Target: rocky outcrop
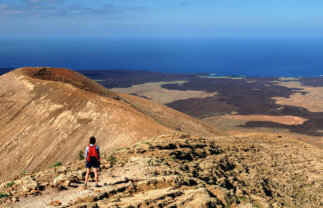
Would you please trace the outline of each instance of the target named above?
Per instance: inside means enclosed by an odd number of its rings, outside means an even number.
[[[26,174],[0,184],[0,193],[6,193],[9,197],[2,198],[0,203],[5,207],[97,207],[240,207],[319,207],[323,206],[322,150],[316,148],[296,140],[273,134],[249,134],[226,137],[206,138],[193,137],[185,134],[174,134],[156,137],[137,143],[126,148],[113,151],[104,156],[100,173],[100,187],[96,189],[91,181],[89,187],[85,189],[82,185],[85,173],[83,162],[76,162],[39,172]],[[23,188],[25,184],[30,184],[30,188]],[[12,184],[9,188],[8,184]]]

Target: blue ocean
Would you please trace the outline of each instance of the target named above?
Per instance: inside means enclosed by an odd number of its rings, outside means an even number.
[[[224,75],[235,76],[318,76],[323,75],[323,38],[307,38],[302,38],[131,38],[79,39],[0,39],[0,68],[16,68],[26,66],[46,66],[70,68],[75,70],[96,69],[142,70],[179,73],[212,73],[220,76]]]

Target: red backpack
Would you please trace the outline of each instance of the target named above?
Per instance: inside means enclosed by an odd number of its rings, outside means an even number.
[[[90,157],[94,157],[98,160],[99,160],[98,153],[96,149],[96,145],[92,145],[94,146],[92,148],[90,144],[89,147],[88,145],[89,149],[87,157],[87,161],[89,162],[90,161]]]

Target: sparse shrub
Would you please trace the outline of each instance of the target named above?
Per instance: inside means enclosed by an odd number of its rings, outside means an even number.
[[[82,162],[84,159],[84,153],[81,149],[81,151],[79,151],[79,158]]]
[[[176,158],[176,156],[174,155],[171,157],[174,161]]]
[[[115,164],[117,160],[117,159],[114,155],[110,155],[107,159],[107,162],[108,160],[111,164]]]
[[[11,187],[16,183],[12,181],[7,183],[7,187]]]
[[[231,208],[231,205],[227,202],[225,206],[225,208]]]
[[[252,203],[252,206],[256,208],[261,208],[261,206],[255,203]]]
[[[150,145],[150,143],[146,141],[145,141],[142,143],[149,145]]]
[[[61,166],[63,164],[60,162],[56,162],[56,163],[49,167],[52,167],[50,168]]]
[[[116,151],[115,152],[123,150],[123,148],[118,148],[114,150]]]
[[[108,154],[106,153],[102,153],[102,156],[106,156]]]
[[[21,172],[20,173],[21,176],[26,175],[26,171],[23,171]]]
[[[240,202],[244,202],[243,203],[247,201],[247,198],[243,197],[240,197],[238,198]]]
[[[4,193],[0,193],[0,199],[3,198],[5,198],[9,196],[9,195]]]

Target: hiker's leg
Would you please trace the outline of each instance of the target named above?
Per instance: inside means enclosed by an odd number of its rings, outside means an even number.
[[[89,177],[89,176],[91,169],[89,168],[87,168],[87,170],[85,178],[85,184],[87,184]]]
[[[96,168],[94,168],[94,171],[96,184],[98,184],[98,169]]]

